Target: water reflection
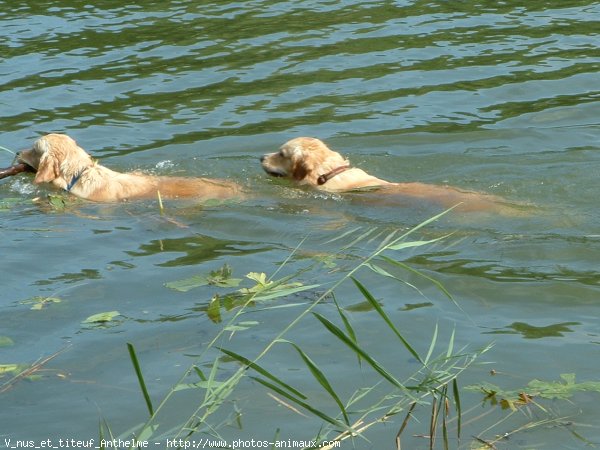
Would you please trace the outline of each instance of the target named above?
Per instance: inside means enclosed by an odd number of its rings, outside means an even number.
[[[184,254],[180,256],[155,264],[158,266],[165,267],[170,267],[194,265],[228,256],[241,256],[270,251],[273,247],[263,245],[247,241],[237,241],[221,239],[204,235],[196,235],[180,238],[172,238],[153,240],[145,244],[141,244],[138,251],[126,251],[127,254],[136,257],[145,257],[157,255],[166,256],[171,253]]]
[[[483,334],[519,334],[526,339],[538,339],[550,337],[564,337],[565,333],[571,333],[575,331],[570,327],[580,325],[582,324],[578,322],[568,322],[558,323],[550,325],[538,327],[522,322],[515,322],[502,329],[485,333]]]
[[[41,286],[49,285],[55,283],[61,283],[70,284],[88,280],[97,280],[102,278],[101,271],[94,269],[83,269],[77,273],[64,273],[61,275],[44,280],[38,280],[33,284]]]

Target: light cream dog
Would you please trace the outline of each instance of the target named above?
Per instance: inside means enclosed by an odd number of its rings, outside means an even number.
[[[196,178],[153,176],[135,172],[131,173],[119,173],[102,166],[95,161],[69,136],[62,134],[48,134],[37,140],[31,149],[19,152],[18,159],[37,170],[34,180],[36,184],[49,183],[84,199],[101,202],[114,202],[135,199],[145,199],[156,198],[159,194],[163,198],[192,198],[200,200],[238,198],[243,195],[241,187],[235,183],[228,181],[203,178]]]
[[[512,208],[500,197],[482,193],[461,190],[453,187],[428,184],[417,182],[395,183],[380,179],[350,165],[349,161],[336,152],[331,150],[319,139],[307,137],[299,137],[286,142],[278,152],[266,154],[261,157],[262,168],[271,176],[290,178],[297,184],[331,192],[342,192],[369,188],[378,190],[378,193],[395,194],[437,203],[445,207],[458,205],[457,209],[464,211],[487,211],[513,215],[522,215],[522,211]]]

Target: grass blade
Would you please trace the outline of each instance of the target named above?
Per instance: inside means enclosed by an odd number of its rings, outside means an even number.
[[[396,436],[396,444],[397,450],[401,450],[401,435],[404,430],[408,424],[409,420],[412,416],[412,414],[417,404],[416,400],[412,402],[410,407]]]
[[[193,369],[194,371],[198,376],[201,380],[201,381],[206,382],[207,380],[206,376],[204,374],[201,369],[197,366],[193,366]]]
[[[337,310],[346,330],[348,336],[354,343],[358,343],[355,331],[343,310],[339,305],[337,301],[336,297],[334,293],[332,293],[332,298]],[[361,360],[360,355],[357,355],[358,359],[358,364],[361,365]]]
[[[387,249],[392,250],[402,250],[407,248],[418,247],[426,245],[437,242],[446,238],[451,235],[450,234],[443,236],[425,241],[421,240],[417,241],[412,241],[400,242],[396,244],[391,244],[387,246]]]
[[[428,219],[414,227],[409,230],[401,236],[394,242],[399,242],[411,234],[420,229],[425,227],[431,223],[435,221],[451,211],[460,205],[460,203]]]
[[[210,404],[211,397],[213,396],[216,387],[215,382],[215,378],[217,374],[218,368],[218,364],[219,360],[215,358],[215,362],[212,364],[210,373],[208,374],[208,378],[205,383],[205,394],[204,403]]]
[[[455,407],[457,414],[457,437],[459,441],[461,436],[462,415],[462,411],[459,391],[457,378],[453,378],[453,396]]]
[[[349,418],[346,410],[344,406],[339,397],[323,373],[304,351],[294,343],[290,344],[295,348],[302,358],[309,369],[313,376],[317,381],[333,399],[337,404],[341,411],[345,421],[348,426],[349,424]]]
[[[448,433],[447,420],[449,412],[449,408],[447,394],[448,387],[446,384],[443,388],[440,403],[444,407],[442,415],[442,434],[444,446],[444,450],[449,450],[449,442]]]
[[[252,300],[258,302],[284,297],[301,292],[321,287],[317,284],[312,284],[314,285],[298,286],[293,287],[276,289],[267,288],[264,293],[258,293],[252,297]]]
[[[412,273],[421,277],[432,283],[453,302],[457,306],[459,306],[448,290],[438,281],[431,277],[405,264],[385,256],[381,256],[381,260],[382,259],[390,264],[394,265]]]
[[[268,388],[276,392],[290,401],[300,406],[325,421],[343,429],[349,429],[349,427],[343,423],[333,418],[319,410],[311,406],[307,403],[295,397],[288,392],[283,390],[277,386],[261,378],[255,377],[250,377],[253,379]]]
[[[429,433],[430,435],[430,439],[429,446],[430,450],[433,450],[435,446],[436,435],[437,429],[437,425],[439,410],[438,400],[434,395],[432,399],[432,408],[430,420],[430,429]]]
[[[360,356],[376,371],[392,384],[397,387],[404,390],[405,388],[403,384],[387,371],[375,360],[367,353],[362,349],[340,329],[323,316],[313,312],[313,314],[326,328],[330,332],[344,343]]]
[[[373,307],[383,319],[391,330],[392,330],[403,344],[406,349],[421,363],[423,363],[423,361],[419,355],[403,336],[401,334],[387,315],[379,303],[365,287],[355,278],[351,276],[351,279],[365,298]]]
[[[455,334],[455,330],[453,330],[451,336],[449,340],[447,353],[446,354],[446,358],[448,359],[452,356],[453,352],[454,342]]]
[[[290,392],[304,400],[308,398],[299,391],[294,388],[281,380],[277,377],[259,365],[252,361],[232,351],[221,348],[219,350],[235,360],[252,369],[260,374],[276,383]]]
[[[131,343],[127,343],[129,354],[141,388],[146,404],[148,410],[151,417],[153,416],[154,412],[153,406],[146,386],[136,354],[134,347]]]
[[[335,237],[330,239],[324,242],[326,243],[323,244],[329,244],[345,238],[345,237],[350,235],[362,229],[363,228],[359,226],[345,232],[340,235],[336,235]]]
[[[435,347],[437,341],[438,331],[438,324],[436,323],[434,330],[434,332],[428,352],[425,359],[424,363],[426,366],[429,362],[431,356]]]

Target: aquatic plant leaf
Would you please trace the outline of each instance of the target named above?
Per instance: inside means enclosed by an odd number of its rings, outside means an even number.
[[[504,409],[516,410],[520,406],[527,404],[534,398],[538,398],[564,400],[571,398],[576,392],[595,392],[600,393],[600,381],[590,381],[579,383],[575,383],[575,374],[561,374],[562,381],[545,381],[536,379],[532,380],[524,387],[514,390],[504,390],[490,383],[483,383],[480,385],[473,385],[465,387],[465,390],[480,390],[486,395],[483,401],[489,401],[493,405],[499,405]]]
[[[287,296],[299,292],[311,289],[318,287],[318,285],[311,285],[305,286],[299,282],[286,283],[289,277],[274,281],[269,281],[265,273],[250,272],[245,277],[256,282],[256,284],[249,288],[243,288],[238,291],[241,294],[245,296],[251,296],[252,300],[257,301],[264,301]]]
[[[434,330],[433,337],[432,335],[430,346],[424,361],[424,364],[427,365],[436,345],[437,341],[438,331],[438,324],[436,323]]]
[[[31,310],[39,310],[43,309],[47,305],[53,303],[60,303],[62,300],[56,297],[35,296],[20,302],[22,304],[31,304]]]
[[[419,354],[414,349],[402,335],[384,311],[380,304],[364,286],[363,284],[359,282],[355,277],[351,277],[351,279],[365,298],[372,306],[382,318],[387,325],[394,333],[402,343],[407,350],[421,363],[423,363],[423,361]]]
[[[67,201],[65,197],[66,196],[49,194],[48,196],[48,200],[49,204],[52,208],[56,210],[61,211],[65,209],[67,205]]]
[[[348,415],[346,410],[344,406],[339,397],[329,382],[327,378],[324,374],[312,360],[300,347],[293,343],[291,344],[297,351],[309,369],[313,376],[317,381],[333,399],[337,404],[340,409],[344,418],[346,424],[349,425],[350,424]]]
[[[0,336],[0,347],[6,347],[14,345],[14,342],[10,337],[6,336]]]
[[[30,366],[23,364],[0,364],[0,377],[4,376],[5,375],[10,375],[14,376],[17,375],[27,369]]]
[[[228,356],[242,364],[252,369],[267,378],[273,381],[290,392],[294,395],[303,399],[303,400],[307,398],[306,396],[265,369],[261,366],[254,362],[232,351],[223,348],[219,348],[220,351],[224,353]]]
[[[218,382],[213,380],[211,382],[205,381],[200,381],[196,383],[182,383],[178,384],[174,387],[174,391],[178,391],[192,389],[202,389],[217,388],[222,386],[226,383],[222,382]]]
[[[236,324],[229,325],[225,327],[225,330],[234,332],[235,331],[243,331],[255,326],[259,324],[259,322],[255,321],[244,321]]]
[[[182,292],[186,292],[192,289],[202,286],[208,285],[208,280],[206,276],[202,275],[196,275],[191,277],[180,280],[164,283],[167,288]]]
[[[215,323],[221,323],[221,317],[220,310],[221,306],[220,302],[220,298],[218,295],[214,295],[209,304],[207,310],[207,314],[210,320]]]
[[[180,280],[171,282],[165,283],[165,287],[182,292],[186,292],[192,289],[208,285],[220,287],[237,287],[241,283],[242,279],[236,278],[232,278],[232,272],[231,268],[228,264],[224,264],[221,268],[211,272],[208,274],[201,274]]]
[[[313,312],[313,315],[324,325],[326,329],[348,346],[352,350],[368,363],[371,367],[392,384],[401,389],[405,389],[404,385],[399,381],[390,373],[386,370],[373,358],[363,349],[339,328],[327,319],[319,314]]]
[[[579,383],[575,383],[575,374],[571,373],[572,374],[560,374],[562,381],[545,381],[534,379],[528,383],[529,392],[540,397],[550,399],[566,399],[571,397],[574,393],[583,391],[600,393],[600,382],[596,381],[590,381]]]
[[[259,301],[272,300],[270,299],[285,297],[297,293],[317,288],[320,285],[307,285],[305,286],[300,283],[293,283],[287,284],[279,285],[268,290],[268,292],[262,293],[253,297],[253,300]]]
[[[147,389],[143,375],[141,369],[134,347],[131,343],[127,343],[128,352],[138,379],[139,384],[143,394],[150,417],[152,417],[154,413],[153,405],[152,404],[149,393]]]
[[[424,241],[422,240],[401,242],[397,244],[388,245],[387,249],[392,250],[402,250],[407,248],[418,247],[426,245],[437,242],[444,239],[450,235],[446,235],[441,237],[429,240]]]
[[[273,282],[269,282],[266,278],[266,274],[264,273],[251,272],[246,275],[246,278],[253,280],[258,284],[262,286],[266,286],[272,284],[273,284]]]
[[[454,304],[458,306],[457,302],[455,300],[447,289],[437,280],[406,264],[385,256],[381,256],[381,259],[385,261],[390,264],[394,265],[423,278],[435,285],[438,289],[448,297]]]
[[[256,377],[250,377],[268,388],[278,393],[287,399],[300,406],[323,420],[332,424],[345,430],[349,429],[349,427],[337,420],[333,418],[321,411],[313,407],[309,404],[296,398],[289,393],[263,379]]]
[[[332,291],[331,295],[339,316],[344,324],[345,329],[347,333],[348,338],[352,340],[356,345],[358,342],[355,331],[351,324],[350,320],[349,320],[341,306],[340,306],[334,293]],[[357,354],[357,360],[359,365],[361,365],[361,359],[359,354]],[[372,307],[369,302],[362,302],[368,305],[369,310],[372,310]],[[352,311],[360,311],[357,309],[351,309],[354,307],[350,307],[345,310]]]
[[[273,281],[268,281],[265,273],[250,272],[245,277],[256,282],[255,286],[248,288],[243,288],[239,290],[243,294],[252,294],[261,292],[277,286],[277,282]]]
[[[452,382],[453,394],[454,403],[457,416],[457,437],[459,440],[461,436],[462,422],[462,409],[459,390],[457,378],[454,378]]]
[[[104,312],[96,314],[90,316],[81,323],[85,324],[98,324],[110,322],[116,317],[121,314],[117,311],[110,311],[108,312]]]

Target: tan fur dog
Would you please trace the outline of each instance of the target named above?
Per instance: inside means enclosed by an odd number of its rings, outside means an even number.
[[[113,202],[134,199],[145,199],[156,198],[159,193],[162,198],[192,198],[200,200],[233,198],[242,196],[242,188],[233,182],[203,178],[195,178],[152,176],[139,173],[118,173],[100,165],[71,138],[63,134],[49,134],[37,140],[31,149],[19,152],[18,159],[37,170],[33,183],[49,183],[84,199],[102,202]]]
[[[460,205],[456,208],[463,211],[489,211],[512,215],[521,215],[521,212],[511,207],[500,197],[471,191],[465,191],[452,187],[413,182],[407,183],[393,183],[373,176],[358,168],[351,167],[349,161],[336,152],[331,150],[319,139],[307,137],[299,137],[286,142],[278,152],[262,155],[261,160],[262,167],[269,175],[288,178],[298,184],[330,192],[341,192],[369,188],[378,188],[378,192],[395,194],[438,203],[445,207]]]

